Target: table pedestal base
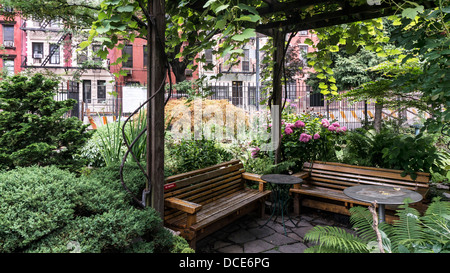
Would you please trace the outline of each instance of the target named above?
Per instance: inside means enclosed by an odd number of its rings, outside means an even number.
[[[260,228],[264,227],[273,217],[275,214],[275,218],[273,221],[275,222],[281,212],[282,224],[284,229],[285,235],[287,235],[284,216],[285,212],[290,221],[297,227],[297,224],[294,223],[290,216],[288,212],[288,206],[290,199],[289,192],[291,185],[274,184],[270,184],[272,191],[272,212],[270,217],[264,224],[260,226]]]

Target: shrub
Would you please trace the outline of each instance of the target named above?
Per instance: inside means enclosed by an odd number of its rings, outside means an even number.
[[[44,167],[32,166],[34,167],[19,168],[0,174],[0,229],[0,252],[69,252],[73,251],[86,252],[169,252],[175,249],[184,249],[178,240],[175,247],[175,239],[169,231],[163,228],[161,219],[156,211],[151,208],[139,209],[131,205],[131,198],[121,185],[118,178],[118,167],[111,167],[95,170],[87,176],[76,177],[73,173],[50,166]],[[141,174],[136,165],[126,165],[126,173],[130,188],[137,192],[143,185]],[[187,249],[187,243],[181,239],[177,239],[184,243]]]
[[[183,139],[178,143],[171,143],[168,147],[169,156],[176,158],[175,170],[171,173],[182,173],[203,168],[221,163],[232,159],[233,155],[218,144],[213,140],[208,140],[203,135],[201,139]]]
[[[74,100],[58,101],[53,100],[58,85],[58,81],[46,78],[40,74],[36,74],[30,78],[25,76],[17,75],[8,78],[0,82],[0,109],[4,110],[0,112],[0,166],[10,169],[18,166],[47,165],[55,164],[63,168],[74,170],[85,164],[73,158],[91,135],[86,130],[87,126],[75,117],[65,119],[64,115],[73,108]]]
[[[433,136],[427,136],[420,134],[416,136],[409,134],[398,134],[388,129],[384,129],[377,133],[373,130],[367,130],[361,129],[350,133],[346,137],[346,144],[344,150],[344,155],[342,161],[345,163],[366,166],[403,170],[403,175],[409,175],[415,180],[415,172],[441,172],[443,157],[438,151],[434,144]]]

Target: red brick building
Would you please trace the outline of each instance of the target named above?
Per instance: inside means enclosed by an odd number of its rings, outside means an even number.
[[[22,70],[21,65],[23,52],[26,52],[25,41],[26,37],[20,28],[23,22],[20,16],[16,14],[14,17],[10,18],[0,15],[0,35],[1,39],[0,52],[0,70],[4,71],[10,75],[20,72]],[[2,8],[6,10],[8,8]]]

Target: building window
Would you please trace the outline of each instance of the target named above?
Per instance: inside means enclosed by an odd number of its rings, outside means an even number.
[[[88,61],[88,56],[87,47],[85,48],[77,53],[77,62],[79,65],[87,61]]]
[[[9,48],[14,47],[14,26],[12,25],[3,25],[3,43],[4,47]]]
[[[97,100],[100,104],[100,102],[105,102],[106,100],[106,81],[102,80],[98,80],[97,83]]]
[[[303,30],[298,33],[302,36],[304,36],[308,35],[308,31],[307,30]]]
[[[126,55],[128,56],[128,60],[127,61],[122,63],[122,67],[127,68],[132,68],[133,66],[133,46],[131,45],[125,45],[123,49],[122,50],[122,56]]]
[[[143,47],[143,66],[146,67],[147,67],[148,57],[148,52],[147,47],[145,44]]]
[[[205,55],[206,65],[212,64],[213,60],[212,53],[212,49],[206,49],[205,51]]]
[[[235,105],[243,105],[243,92],[242,81],[233,81],[232,84],[232,104]]]
[[[249,68],[249,49],[244,49],[244,55],[242,61],[242,71],[247,71],[251,70]]]
[[[6,74],[7,75],[9,76],[14,75],[14,60],[12,59],[3,59],[3,69]]]
[[[50,64],[60,64],[60,49],[59,45],[55,44],[50,44],[49,49],[49,55],[51,55],[50,62]]]
[[[306,86],[306,90],[310,95],[310,107],[323,107],[324,105],[324,95],[319,91],[313,92],[310,86]]]
[[[89,80],[83,80],[83,102],[86,103],[90,103],[91,101],[91,81]]]
[[[307,67],[307,57],[308,49],[308,45],[299,45],[299,58],[303,63],[303,67]]]
[[[42,59],[43,57],[43,43],[32,43],[32,57],[35,59]]]
[[[103,60],[102,59],[102,58],[97,55],[97,52],[101,50],[102,48],[102,46],[100,45],[93,45],[92,48],[92,60],[96,63],[101,64]]]

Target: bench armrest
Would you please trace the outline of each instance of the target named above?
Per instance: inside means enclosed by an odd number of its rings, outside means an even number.
[[[294,184],[293,188],[296,189],[300,189],[303,183],[305,183],[305,181],[310,175],[311,174],[307,171],[300,171],[300,172],[292,174],[292,176],[293,176],[303,179],[304,182],[300,184]]]
[[[189,214],[194,214],[201,210],[202,206],[198,204],[180,199],[173,197],[165,199],[165,206],[176,209],[180,210]]]
[[[242,178],[248,181],[258,182],[259,184],[259,191],[262,192],[265,190],[265,186],[266,182],[265,181],[261,179],[261,175],[256,174],[252,173],[251,173],[246,172],[242,173]]]

